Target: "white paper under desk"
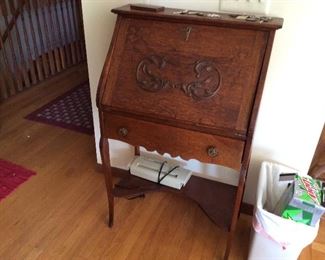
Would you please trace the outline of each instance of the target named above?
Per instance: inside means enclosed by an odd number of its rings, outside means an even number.
[[[234,186],[238,186],[239,175],[238,171],[223,166],[212,164],[202,163],[194,159],[188,161],[184,160],[179,157],[173,158],[168,154],[164,154],[164,156],[159,155],[157,152],[148,152],[145,148],[141,147],[140,149],[141,155],[143,155],[154,158],[159,159],[163,158],[168,161],[176,161],[183,167],[192,171],[192,175],[208,179],[217,181]],[[134,150],[133,146],[123,142],[115,140],[109,140],[110,146],[111,166],[123,169],[128,170],[134,158]]]
[[[173,158],[167,153],[162,156],[156,152],[149,152],[145,150],[145,149],[141,147],[140,151],[143,156],[159,159],[163,158],[167,161],[175,162],[176,161],[183,167],[192,171],[192,175],[207,179],[218,181],[224,183],[231,185],[236,186],[238,185],[239,175],[238,171],[223,166],[212,164],[202,163],[199,161],[194,159],[188,160],[189,161],[184,160],[180,157]]]
[[[154,158],[142,155],[140,156],[135,156],[130,168],[130,173],[134,175],[148,180],[154,182],[180,190],[184,186],[186,185],[192,174],[192,171],[185,168],[179,165],[178,161],[166,161],[165,158],[159,159]]]

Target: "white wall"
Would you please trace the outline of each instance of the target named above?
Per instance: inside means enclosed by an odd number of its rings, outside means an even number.
[[[279,30],[276,35],[260,110],[253,144],[251,165],[245,193],[244,201],[254,204],[258,169],[262,160],[269,160],[282,163],[304,172],[308,170],[325,118],[325,86],[323,78],[325,54],[325,41],[322,33],[325,29],[320,26],[325,23],[322,20],[325,3],[321,0],[285,0],[279,1],[273,0],[270,10],[270,15],[283,17],[285,20],[283,29]],[[114,25],[115,16],[108,12],[112,8],[130,1],[110,1],[82,0],[90,80],[93,104],[96,138],[98,142],[99,132],[97,110],[95,106],[95,94],[100,74],[106,54]],[[218,10],[219,1],[209,0],[200,1],[192,0],[144,0],[143,2],[181,8],[216,11]],[[133,153],[129,146],[113,143],[112,148],[112,164],[122,167],[126,165]],[[189,166],[198,171],[207,171],[210,175],[217,169],[210,166],[202,166],[192,160]]]
[[[98,83],[108,50],[116,19],[116,16],[109,11],[114,8],[128,3],[135,2],[139,3],[144,1],[138,0],[131,1],[125,0],[82,0],[82,6],[84,25],[88,65],[91,94],[93,113],[95,134],[97,161],[101,163],[99,148],[98,146],[100,134],[98,111],[96,105],[96,94]],[[115,142],[111,146],[113,158],[113,164],[117,164],[117,166],[123,166],[128,161],[124,159],[125,155],[130,156],[130,147],[125,145],[119,145]]]
[[[323,30],[324,21],[322,19],[325,2],[321,0],[287,0],[273,1],[270,10],[270,15],[284,17],[284,27],[277,32],[271,58],[254,138],[251,165],[249,173],[249,180],[246,187],[245,201],[254,201],[255,195],[251,190],[255,190],[258,170],[261,161],[267,159],[282,163],[304,172],[308,171],[325,119],[325,85],[323,77],[325,67],[323,63],[325,56],[325,40]]]

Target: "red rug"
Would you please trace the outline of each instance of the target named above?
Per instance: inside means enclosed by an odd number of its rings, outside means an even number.
[[[28,180],[31,176],[37,174],[34,172],[26,169],[22,167],[1,159],[0,160],[0,201],[3,199],[7,196],[21,184]]]
[[[60,127],[84,133],[91,135],[94,133],[91,103],[90,94],[89,83],[84,83],[74,88],[67,92],[45,105],[25,117],[25,118],[30,120]]]

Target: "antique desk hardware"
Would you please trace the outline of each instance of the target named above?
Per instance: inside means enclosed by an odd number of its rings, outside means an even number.
[[[109,226],[113,226],[114,204],[114,197],[132,197],[156,190],[172,191],[190,198],[199,204],[204,211],[216,225],[229,231],[224,258],[228,258],[241,204],[249,161],[254,128],[262,93],[273,42],[276,30],[282,27],[283,20],[279,18],[268,19],[264,22],[241,19],[224,14],[213,17],[205,15],[186,14],[179,14],[177,9],[164,8],[160,11],[140,10],[134,10],[129,5],[111,10],[118,15],[115,29],[98,88],[97,103],[99,109],[101,132],[100,144],[109,205]],[[180,191],[132,176],[127,171],[111,168],[107,138],[119,140],[135,146],[136,154],[139,154],[139,146],[143,146],[148,150],[157,151],[161,154],[167,153],[187,159],[195,158],[201,162],[219,164],[239,171],[238,187],[193,176]],[[113,176],[121,177],[119,183],[113,186]]]

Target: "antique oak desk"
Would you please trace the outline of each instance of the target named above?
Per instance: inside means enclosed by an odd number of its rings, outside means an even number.
[[[188,13],[181,14],[178,9],[134,10],[128,5],[111,11],[118,15],[114,33],[98,88],[97,103],[99,109],[101,132],[100,144],[108,196],[109,208],[109,226],[113,225],[114,197],[124,197],[133,196],[156,190],[169,190],[193,199],[217,225],[229,231],[225,258],[228,258],[241,204],[249,161],[253,134],[274,37],[276,29],[282,28],[282,19],[276,18],[269,20],[252,19],[242,20],[226,14]],[[219,164],[239,171],[238,187],[193,176],[185,187],[178,191],[132,176],[128,172],[111,168],[109,156],[108,138],[124,141],[134,146],[137,154],[141,145],[149,150],[189,159],[193,158],[205,163]],[[113,184],[114,174],[121,178],[118,184]]]

